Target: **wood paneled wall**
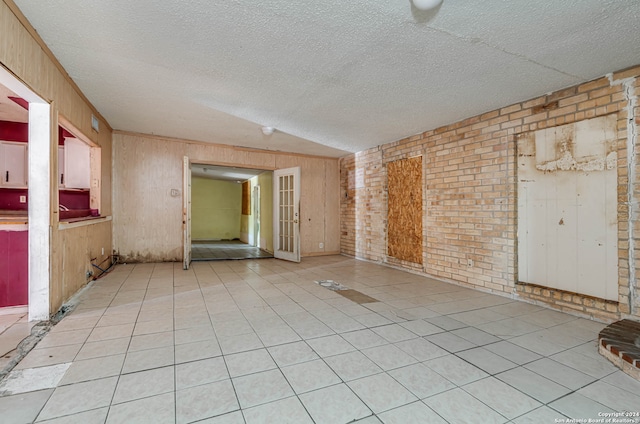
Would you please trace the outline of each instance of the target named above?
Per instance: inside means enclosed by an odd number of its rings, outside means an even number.
[[[54,251],[54,262],[55,278],[52,279],[50,296],[52,305],[59,305],[54,311],[93,278],[86,273],[90,272],[95,276],[101,272],[91,264],[93,263],[105,269],[109,266],[108,257],[112,243],[111,236],[112,229],[110,220],[57,231],[56,244],[59,248]],[[101,253],[104,248],[104,254]]]
[[[52,230],[51,249],[50,312],[55,313],[65,301],[87,282],[86,270],[92,269],[90,259],[96,257],[98,262],[104,260],[111,252],[111,225],[110,221],[60,231],[57,210],[57,187],[55,175],[57,175],[57,147],[58,142],[57,117],[59,113],[87,138],[101,147],[102,162],[101,171],[101,214],[111,215],[111,145],[112,131],[108,123],[87,100],[16,6],[11,0],[1,0],[0,5],[0,64],[12,73],[35,93],[51,103],[53,111],[52,127],[52,183],[50,190],[52,198],[51,223]],[[99,133],[91,128],[91,118],[92,114],[99,119],[100,127]],[[102,256],[102,247],[106,250]]]
[[[88,101],[40,38],[14,3],[10,0],[1,0],[0,5],[0,62],[35,92],[44,99],[55,103],[57,110],[79,129],[87,137],[99,145],[102,138],[91,127],[91,114],[99,118],[101,130],[100,134],[107,133],[110,139],[111,127]]]
[[[269,170],[299,166],[301,170],[301,199],[300,203],[301,225],[301,254],[305,256],[339,253],[339,168],[338,159],[271,152],[151,136],[116,132],[113,137],[114,247],[123,260],[144,262],[157,261],[180,261],[182,257],[182,203],[183,157],[187,155],[192,163],[227,165]],[[180,195],[176,197],[171,196],[172,189],[180,190]]]

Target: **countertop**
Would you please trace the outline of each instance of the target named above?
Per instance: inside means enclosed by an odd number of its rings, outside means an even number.
[[[0,210],[0,225],[17,225],[24,224],[24,225],[28,224],[28,212],[25,210],[16,211],[18,210]]]

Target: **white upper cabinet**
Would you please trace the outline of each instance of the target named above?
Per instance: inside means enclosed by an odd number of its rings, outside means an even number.
[[[8,142],[0,141],[0,186],[6,187],[27,188],[27,143]]]
[[[63,178],[65,188],[90,189],[91,169],[91,162],[90,157],[91,147],[82,141],[76,138],[70,138],[65,138],[64,153],[64,175],[59,178]]]

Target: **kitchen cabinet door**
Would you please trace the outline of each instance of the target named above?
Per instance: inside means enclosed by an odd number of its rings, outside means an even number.
[[[0,173],[1,180],[0,185],[4,187],[18,187],[27,188],[27,143],[0,142]]]
[[[91,164],[90,153],[91,149],[89,145],[78,139],[74,138],[65,138],[64,153],[64,184],[65,188],[85,189],[90,189]]]

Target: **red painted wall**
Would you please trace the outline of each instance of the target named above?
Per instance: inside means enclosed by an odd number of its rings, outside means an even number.
[[[26,305],[28,304],[28,231],[0,231],[0,307]]]
[[[23,142],[27,142],[28,138],[28,124],[24,123],[13,122],[7,121],[0,121],[0,140],[6,141]]]
[[[0,120],[0,140],[18,142],[28,142],[28,124],[24,123]],[[58,144],[62,146],[64,143],[64,137],[75,137],[70,132],[59,126],[59,137]]]
[[[28,211],[28,202],[20,203],[20,196],[27,196],[28,201],[28,189],[20,189],[0,188],[0,210],[21,210]]]

